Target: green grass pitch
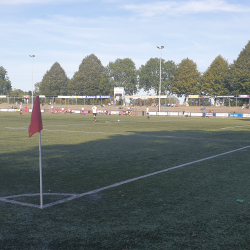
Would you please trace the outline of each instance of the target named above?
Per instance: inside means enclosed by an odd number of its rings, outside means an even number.
[[[0,201],[0,249],[77,249],[92,250],[181,249],[249,249],[250,197],[250,121],[245,119],[194,118],[190,117],[152,117],[148,120],[144,117],[106,116],[98,115],[96,124],[91,115],[77,115],[43,114],[42,146],[43,192],[57,195],[44,195],[44,206],[68,197],[59,194],[81,194],[134,178],[184,164],[182,167],[137,180],[42,209]],[[28,128],[30,121],[30,115],[21,116],[16,113],[0,113],[0,199],[8,196],[39,193],[39,170],[38,133],[28,138]],[[39,205],[39,195],[12,197],[14,201]],[[211,157],[198,163],[194,161]],[[244,202],[237,202],[238,198]]]

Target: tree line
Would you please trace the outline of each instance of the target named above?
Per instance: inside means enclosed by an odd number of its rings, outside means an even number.
[[[160,58],[151,58],[137,70],[135,64],[130,58],[118,59],[104,67],[99,59],[93,53],[84,58],[71,79],[69,79],[64,70],[58,62],[55,62],[50,69],[45,74],[41,82],[35,84],[35,93],[39,94],[52,96],[61,95],[90,95],[113,95],[114,87],[124,87],[126,95],[136,94],[139,90],[143,90],[148,93],[153,90],[157,95],[159,91],[160,71]],[[211,96],[224,95],[229,95],[250,94],[250,43],[249,41],[231,65],[220,55],[216,57],[208,68],[204,73],[199,72],[197,65],[194,61],[188,58],[183,59],[179,64],[161,59],[161,94],[166,94],[171,95],[175,93],[178,97],[192,95],[207,95]],[[11,84],[6,70],[1,65],[0,70],[0,94],[13,94],[16,90],[12,90]]]

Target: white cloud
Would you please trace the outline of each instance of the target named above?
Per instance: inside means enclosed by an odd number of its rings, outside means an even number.
[[[152,4],[153,0],[31,0],[0,0],[0,9],[3,4],[13,4],[8,7],[13,9],[14,4],[23,4],[24,8],[14,8],[17,9],[7,21],[4,15],[0,27],[0,33],[5,35],[0,40],[1,63],[8,71],[13,87],[27,90],[31,88],[32,61],[28,54],[35,54],[34,77],[34,83],[41,81],[43,76],[57,60],[71,78],[84,57],[93,53],[101,60],[104,66],[118,58],[131,58],[135,63],[137,68],[146,63],[150,58],[159,57],[161,53],[157,50],[156,45],[165,45],[162,55],[165,60],[172,60],[178,63],[183,59],[187,57],[195,61],[202,72],[209,66],[216,56],[220,54],[231,62],[236,58],[249,39],[249,29],[250,16],[248,12],[250,5],[245,1],[238,1],[242,5],[232,4],[233,0],[159,0]],[[37,4],[48,4],[50,10],[43,18],[36,5]],[[89,8],[90,16],[82,12],[80,7]],[[87,5],[72,4],[72,9],[68,7],[73,3],[80,3],[84,1],[88,1]],[[26,6],[29,11],[34,9],[33,16],[27,15]],[[57,4],[70,3],[69,5],[61,6],[58,12]],[[92,10],[97,12],[92,16]],[[97,2],[102,3],[98,7]],[[72,11],[74,7],[76,11]]]
[[[205,0],[201,1],[193,0],[195,1],[184,1],[178,2],[170,1],[164,2],[162,1],[149,4],[131,5],[124,5],[123,8],[130,11],[135,12],[143,16],[154,16],[165,13],[170,14],[186,14],[193,13],[216,12],[250,12],[250,8],[242,5],[236,4],[230,4],[223,0]]]

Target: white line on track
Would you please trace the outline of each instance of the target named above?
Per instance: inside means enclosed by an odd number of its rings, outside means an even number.
[[[43,195],[57,195],[70,196],[70,197],[44,205],[43,208],[46,208],[51,207],[55,205],[63,203],[68,202],[75,199],[88,195],[100,192],[104,190],[105,190],[123,185],[132,182],[152,176],[159,174],[179,168],[180,168],[197,163],[215,158],[243,150],[249,148],[250,148],[250,146],[246,146],[241,148],[240,148],[226,152],[215,155],[201,159],[194,161],[182,164],[177,166],[162,170],[130,179],[109,185],[102,188],[97,189],[83,193],[79,194],[54,193],[46,193]],[[21,202],[13,200],[9,200],[9,199],[18,197],[27,196],[37,196],[40,194],[27,194],[25,195],[16,195],[4,197],[0,197],[0,201],[5,202],[27,206],[31,207],[40,208],[40,206],[34,204]]]

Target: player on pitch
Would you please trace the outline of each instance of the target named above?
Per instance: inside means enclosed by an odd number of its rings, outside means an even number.
[[[147,117],[149,120],[149,107],[147,105],[146,111]]]
[[[96,122],[97,108],[95,105],[92,107],[94,119],[94,122]]]
[[[22,101],[20,104],[20,115],[22,115]]]
[[[24,115],[27,114],[28,116],[28,107],[26,105],[24,108]]]

